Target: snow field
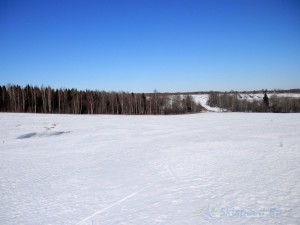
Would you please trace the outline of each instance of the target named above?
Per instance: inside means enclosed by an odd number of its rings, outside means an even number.
[[[299,224],[300,218],[300,138],[300,114],[203,113],[191,115],[169,116],[104,116],[11,114],[1,113],[0,121],[0,223],[4,225],[21,224],[181,224]]]

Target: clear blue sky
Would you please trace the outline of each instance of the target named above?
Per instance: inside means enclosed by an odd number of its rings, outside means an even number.
[[[0,84],[5,85],[9,83],[24,85],[50,85],[55,88],[65,87],[69,88],[145,92],[150,92],[156,89],[160,91],[240,90],[268,89],[279,88],[300,88],[300,0],[179,0],[166,1],[162,0],[102,0],[94,1],[84,0],[80,1],[72,0],[0,0]]]

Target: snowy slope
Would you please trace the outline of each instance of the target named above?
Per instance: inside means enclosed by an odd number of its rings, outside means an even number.
[[[147,224],[299,224],[300,218],[300,114],[203,113],[190,115],[172,116],[104,116],[9,114],[0,114],[0,225],[25,224],[94,224],[124,224],[128,225]]]
[[[190,95],[196,103],[200,103],[204,108],[205,110],[202,111],[211,112],[222,112],[222,110],[220,108],[216,107],[210,107],[208,104],[207,106],[208,94],[192,94],[194,95]],[[169,95],[170,103],[172,103],[172,101],[176,101],[176,97],[179,95]],[[185,94],[181,94],[180,97],[181,100],[187,97],[187,95]]]
[[[191,95],[195,101],[196,103],[200,103],[207,111],[212,112],[221,112],[222,110],[220,108],[216,107],[210,107],[208,104],[207,106],[208,94],[194,94],[196,95]]]

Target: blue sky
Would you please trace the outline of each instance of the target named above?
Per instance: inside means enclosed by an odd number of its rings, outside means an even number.
[[[34,1],[0,0],[0,84],[5,85],[9,83],[24,85],[49,85],[55,88],[65,87],[69,88],[143,92],[150,92],[156,89],[160,91],[240,90],[269,89],[277,88],[286,89],[300,87],[300,0],[197,0],[175,0],[171,1],[161,0],[119,0],[78,1],[74,0],[40,0]]]

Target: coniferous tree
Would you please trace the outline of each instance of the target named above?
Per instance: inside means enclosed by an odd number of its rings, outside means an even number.
[[[267,106],[268,108],[269,104],[269,99],[267,95],[267,91],[265,91],[264,94],[263,101],[266,107]]]

